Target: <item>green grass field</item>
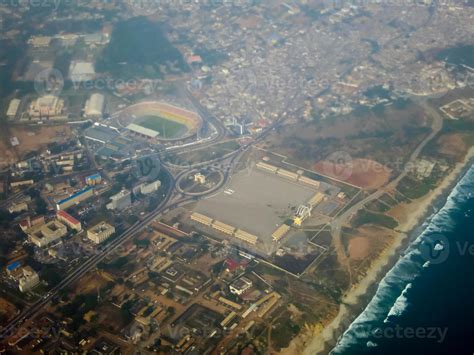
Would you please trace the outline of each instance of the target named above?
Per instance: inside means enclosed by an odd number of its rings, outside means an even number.
[[[185,125],[172,121],[162,117],[156,116],[144,116],[139,119],[140,120],[136,123],[141,126],[155,131],[160,133],[160,138],[171,139],[178,138],[186,133],[187,129]]]

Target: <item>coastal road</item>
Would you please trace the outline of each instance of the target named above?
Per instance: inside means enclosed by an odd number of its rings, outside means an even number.
[[[441,114],[424,100],[418,100],[417,102],[432,119],[431,133],[422,141],[410,155],[401,174],[386,185],[357,203],[343,213],[336,217],[331,224],[331,229],[334,243],[339,261],[342,265],[346,265],[350,274],[350,268],[348,264],[348,258],[345,252],[341,237],[341,232],[342,226],[346,225],[352,216],[360,210],[367,204],[381,197],[388,191],[395,189],[401,180],[406,177],[410,170],[408,166],[413,165],[426,145],[439,134],[443,126],[443,118]]]

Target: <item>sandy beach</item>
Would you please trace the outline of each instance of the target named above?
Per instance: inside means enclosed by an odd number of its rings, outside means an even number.
[[[281,352],[287,354],[301,353],[311,355],[328,353],[336,345],[337,340],[363,310],[375,293],[379,282],[398,260],[400,254],[409,244],[412,237],[417,237],[411,235],[432,213],[437,201],[444,200],[472,162],[474,157],[474,148],[470,148],[462,162],[456,164],[454,168],[432,192],[424,197],[407,204],[400,205],[402,213],[396,215],[400,223],[397,230],[401,235],[383,253],[372,265],[366,276],[346,294],[340,307],[338,315],[326,326],[322,332],[315,334],[313,327],[307,328],[297,337],[291,343],[289,347]]]

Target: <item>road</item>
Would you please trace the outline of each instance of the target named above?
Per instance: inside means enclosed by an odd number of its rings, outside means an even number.
[[[74,271],[68,275],[44,297],[24,310],[5,327],[0,330],[0,339],[7,337],[13,333],[17,328],[27,320],[33,319],[41,313],[43,309],[54,297],[58,295],[59,291],[78,280],[91,270],[108,255],[139,232],[143,231],[152,221],[163,213],[180,206],[193,200],[193,197],[186,197],[176,196],[174,187],[176,180],[168,170],[163,167],[163,171],[167,173],[171,183],[165,197],[155,209],[143,219],[135,224],[107,245],[106,249],[100,251],[88,259]],[[248,149],[263,139],[286,118],[282,117],[262,132],[250,142],[237,150],[232,154],[224,159],[226,168],[224,172],[224,186],[232,174],[237,162],[241,159]],[[217,133],[213,138],[211,143],[214,144],[225,137],[226,133],[226,129],[224,125],[207,111],[191,94],[184,86],[183,91],[196,107],[200,115],[208,122],[212,124]],[[180,172],[177,176],[187,173],[189,169]]]
[[[350,268],[348,264],[348,258],[344,250],[341,235],[342,226],[346,225],[352,216],[360,210],[367,204],[381,197],[388,191],[395,189],[401,180],[406,177],[409,171],[406,167],[414,163],[418,158],[422,151],[430,141],[436,137],[443,127],[443,118],[441,114],[424,100],[421,100],[417,102],[432,119],[431,133],[419,144],[409,157],[401,174],[391,181],[385,186],[370,195],[357,203],[341,214],[336,217],[331,224],[331,229],[334,243],[339,262],[343,265],[346,265],[350,274]]]
[[[132,237],[146,228],[148,224],[161,214],[164,209],[174,207],[167,205],[173,195],[174,185],[174,178],[168,173],[171,183],[165,197],[156,208],[156,209],[143,219],[132,226],[130,228],[107,245],[106,249],[102,250],[88,259],[74,271],[68,275],[44,297],[26,309],[11,321],[6,327],[1,329],[0,334],[0,339],[6,337],[27,319],[32,319],[40,313],[43,309],[60,290],[75,282],[91,270],[108,255],[115,250],[122,244],[132,238]]]

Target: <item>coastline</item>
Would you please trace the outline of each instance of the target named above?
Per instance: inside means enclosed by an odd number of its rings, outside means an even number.
[[[397,230],[400,236],[392,245],[385,249],[381,256],[375,260],[366,276],[345,295],[337,316],[318,334],[312,334],[308,331],[297,336],[286,350],[310,355],[317,354],[328,354],[336,344],[339,338],[366,307],[375,294],[379,283],[398,261],[400,255],[419,234],[419,228],[432,213],[432,208],[445,201],[454,187],[474,162],[474,147],[470,147],[462,162],[458,162],[451,171],[431,193],[406,205],[402,205],[407,218],[401,222]]]

